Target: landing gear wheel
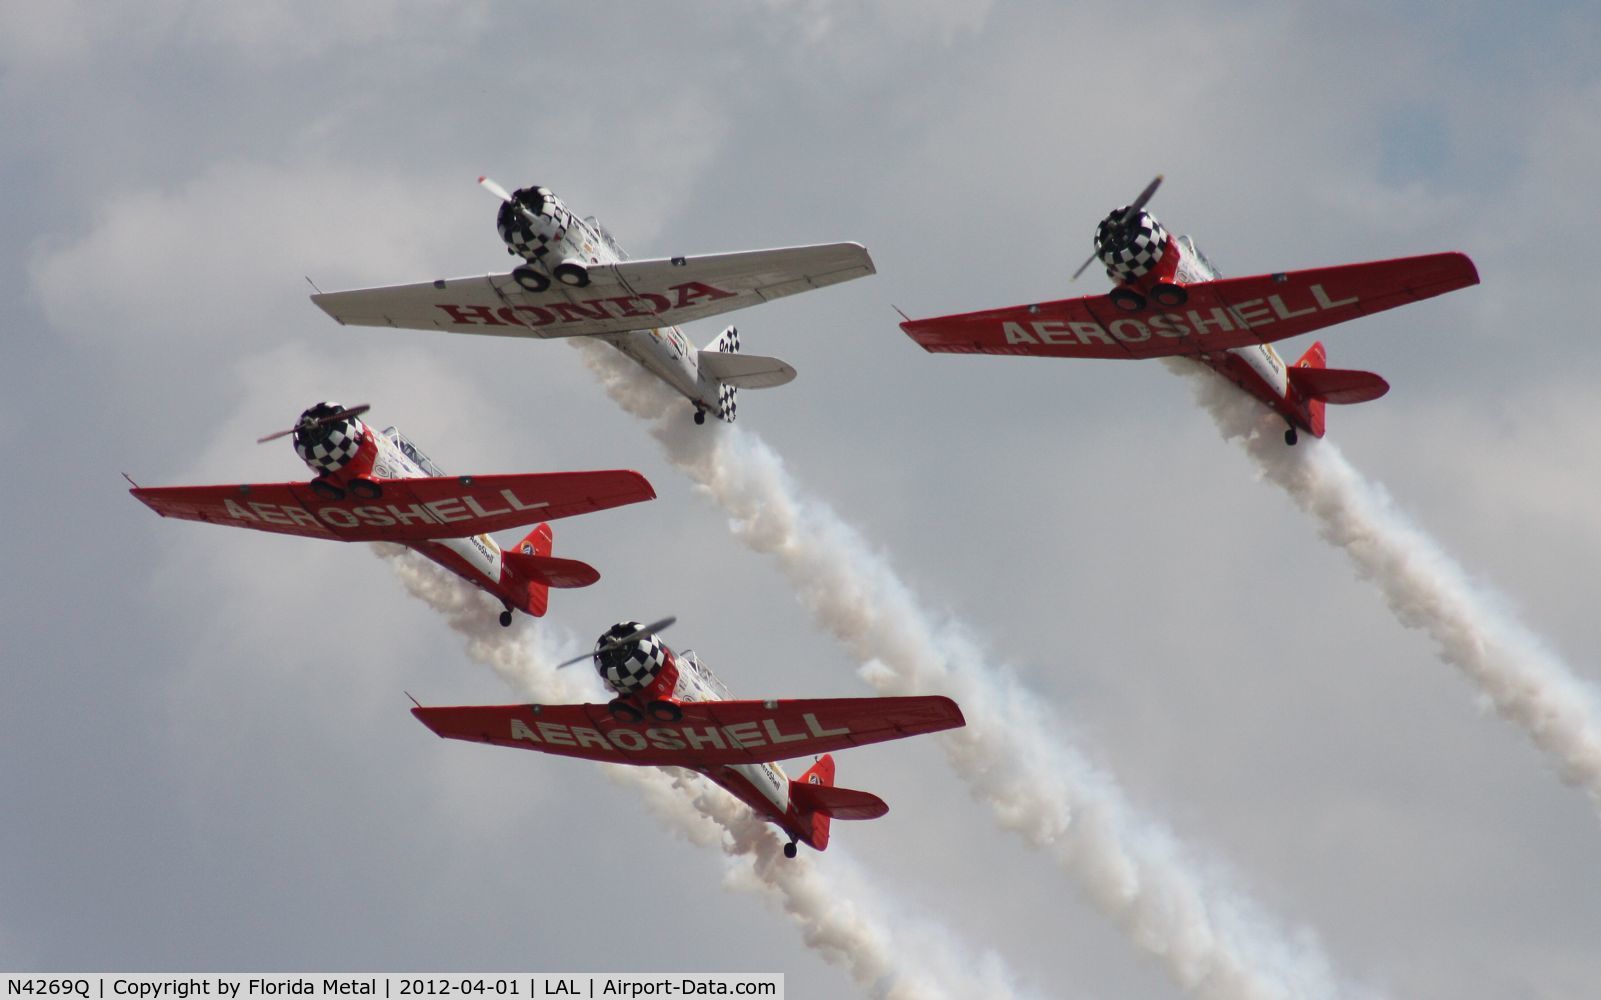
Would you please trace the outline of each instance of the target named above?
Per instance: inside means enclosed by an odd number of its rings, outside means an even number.
[[[590,279],[587,269],[584,265],[565,260],[552,270],[556,279],[566,285],[579,288],[586,287],[590,284]]]
[[[681,707],[673,702],[661,700],[649,702],[647,709],[652,718],[665,722],[677,722],[681,720],[683,715]]]
[[[637,723],[643,720],[643,714],[634,706],[619,699],[615,699],[607,704],[608,711],[612,718],[618,721],[630,724]]]
[[[378,500],[382,495],[382,487],[377,483],[371,480],[358,478],[351,481],[348,485],[349,492],[358,498],[370,500]]]
[[[511,610],[504,610],[499,616],[499,624],[503,627],[510,627],[513,620],[513,616]]]
[[[1126,312],[1136,312],[1145,308],[1146,302],[1142,295],[1126,287],[1120,286],[1115,288],[1109,293],[1109,297],[1115,307]]]
[[[704,425],[706,418],[705,410],[697,408],[694,413],[693,417],[694,421],[697,425]]]
[[[1188,301],[1188,294],[1186,289],[1174,283],[1163,281],[1158,283],[1151,289],[1150,297],[1156,304],[1168,308],[1176,308],[1181,307]]]
[[[525,290],[534,293],[544,292],[550,286],[550,279],[544,274],[527,265],[521,265],[512,270],[511,275],[514,281]]]
[[[324,478],[319,476],[310,481],[309,486],[312,491],[322,497],[329,500],[343,500],[346,494],[343,489]]]
[[[1291,426],[1284,432],[1284,439],[1287,446],[1295,446],[1298,441],[1298,433],[1295,427]]]
[[[783,849],[785,857],[789,859],[794,859],[798,852],[796,843],[792,841],[786,843]]]

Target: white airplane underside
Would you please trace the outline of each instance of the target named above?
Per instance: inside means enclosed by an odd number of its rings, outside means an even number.
[[[774,387],[794,379],[796,370],[777,358],[741,354],[733,326],[698,350],[676,325],[875,273],[871,258],[861,244],[843,243],[631,261],[595,218],[579,219],[547,188],[531,187],[509,194],[491,181],[480,180],[503,201],[496,225],[509,252],[524,261],[510,272],[312,295],[312,301],[341,324],[536,338],[595,336],[607,342],[691,401],[699,423],[708,411],[726,421],[734,420],[736,390]]]

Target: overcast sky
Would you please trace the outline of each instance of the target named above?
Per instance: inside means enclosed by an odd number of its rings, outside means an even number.
[[[793,998],[865,992],[763,893],[743,891],[751,863],[677,835],[635,790],[580,762],[437,740],[409,715],[404,690],[430,703],[507,702],[519,697],[371,549],[162,521],[128,496],[120,471],[147,485],[302,479],[288,443],[253,444],[318,400],[371,403],[374,425],[398,424],[450,473],[635,467],[655,483],[657,502],[555,524],[557,554],[591,561],[604,576],[514,635],[577,654],[614,620],[680,616],[669,643],[694,647],[741,697],[868,695],[858,650],[820,630],[778,561],[740,543],[723,510],[671,463],[650,424],[619,409],[570,344],[339,327],[308,302],[307,275],[326,290],[506,269],[480,175],[550,187],[641,257],[852,239],[871,249],[879,275],[736,315],[745,350],[784,357],[801,372],[789,387],[741,394],[738,422],[781,457],[798,491],[838,512],[933,620],[965,629],[988,669],[1006,669],[1055,743],[1089,759],[1194,871],[1328,969],[1341,992],[1469,998],[1590,996],[1601,976],[1601,827],[1595,805],[1380,598],[1162,364],[928,356],[897,329],[893,305],[920,317],[1105,290],[1096,273],[1068,286],[1101,216],[1165,172],[1152,212],[1233,275],[1448,250],[1471,254],[1484,284],[1324,333],[1331,365],[1379,371],[1394,387],[1382,401],[1329,411],[1329,440],[1583,680],[1599,683],[1597,346],[1591,242],[1601,211],[1601,15],[1592,4],[1182,3],[767,2],[607,5],[527,3],[0,4],[1,447],[5,456],[0,724],[0,967],[18,970],[782,970]],[[840,754],[839,781],[885,797],[885,819],[835,826],[831,849],[804,862],[861,890],[864,915],[889,914],[911,961],[936,953],[1029,995],[1170,998],[1203,991],[1096,905],[1092,889],[995,822],[932,737]]]

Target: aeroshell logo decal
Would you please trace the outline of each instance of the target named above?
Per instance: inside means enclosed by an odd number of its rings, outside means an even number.
[[[223,502],[227,515],[239,521],[314,528],[392,527],[413,524],[436,524],[461,522],[518,512],[538,510],[549,506],[549,501],[525,502],[510,488],[499,491],[503,507],[494,501],[471,495],[451,497],[419,504],[373,504],[354,506],[331,504],[308,508],[297,505],[252,501],[241,502],[228,498]]]
[[[808,739],[849,735],[850,727],[825,728],[813,713],[803,713],[800,720],[805,729],[785,732],[777,719],[771,717],[724,726],[662,725],[640,730],[619,726],[603,729],[542,721],[537,721],[531,726],[520,719],[511,719],[509,738],[542,745],[581,747],[628,752],[647,750],[750,749],[796,742]]]
[[[1284,320],[1356,304],[1360,298],[1332,299],[1320,283],[1309,286],[1311,301],[1288,304],[1281,294],[1243,301],[1230,306],[1154,313],[1142,318],[1120,318],[1103,325],[1093,321],[1038,320],[1025,324],[1013,321],[1002,321],[1002,330],[1007,344],[1089,346],[1097,344],[1140,343],[1156,338],[1177,338],[1260,328]]]
[[[687,309],[701,303],[736,297],[738,293],[701,282],[692,281],[668,287],[667,294],[651,292],[589,299],[576,302],[556,302],[539,305],[513,305],[497,307],[484,305],[450,304],[435,304],[453,326],[518,326],[530,328],[605,320],[638,318],[651,319],[668,311]]]

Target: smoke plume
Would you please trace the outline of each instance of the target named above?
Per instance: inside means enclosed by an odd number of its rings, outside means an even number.
[[[1190,377],[1197,397],[1226,439],[1237,439],[1265,478],[1282,488],[1296,505],[1316,520],[1321,537],[1349,555],[1359,576],[1376,584],[1398,622],[1427,632],[1437,644],[1439,658],[1461,671],[1479,689],[1500,716],[1515,725],[1555,761],[1563,780],[1586,791],[1601,808],[1601,694],[1574,674],[1556,653],[1503,610],[1501,601],[1471,581],[1465,571],[1395,507],[1386,492],[1356,471],[1333,444],[1303,436],[1301,446],[1285,447],[1279,434],[1282,424],[1233,387],[1192,363],[1171,363],[1170,369]]]
[[[792,860],[782,856],[783,841],[774,829],[727,793],[691,772],[673,769],[600,764],[610,781],[636,790],[668,827],[697,846],[718,846],[730,860],[725,885],[759,893],[783,909],[800,928],[807,947],[846,972],[872,997],[893,1000],[946,997],[1007,998],[1021,995],[1000,960],[992,954],[977,956],[955,944],[942,932],[893,909],[837,849],[819,863],[804,855]],[[594,671],[582,669],[555,670],[561,652],[573,649],[577,642],[520,623],[509,630],[498,625],[499,605],[451,573],[399,545],[375,545],[410,592],[431,606],[464,638],[471,658],[492,668],[521,698],[548,703],[602,702],[607,698]]]
[[[1113,778],[1081,752],[1058,741],[1061,728],[1041,718],[1038,699],[989,663],[987,653],[959,624],[938,620],[923,609],[883,559],[823,502],[804,495],[765,443],[736,427],[694,427],[684,416],[682,401],[619,356],[599,345],[579,344],[588,365],[620,406],[646,420],[671,461],[730,516],[731,531],[748,548],[772,555],[815,620],[863,662],[862,677],[883,695],[944,693],[961,704],[968,726],[939,737],[953,766],[1002,825],[1051,858],[1136,945],[1159,960],[1174,981],[1199,998],[1329,997],[1345,992],[1310,934],[1285,935],[1243,896],[1210,877],[1166,828],[1138,814]]]

